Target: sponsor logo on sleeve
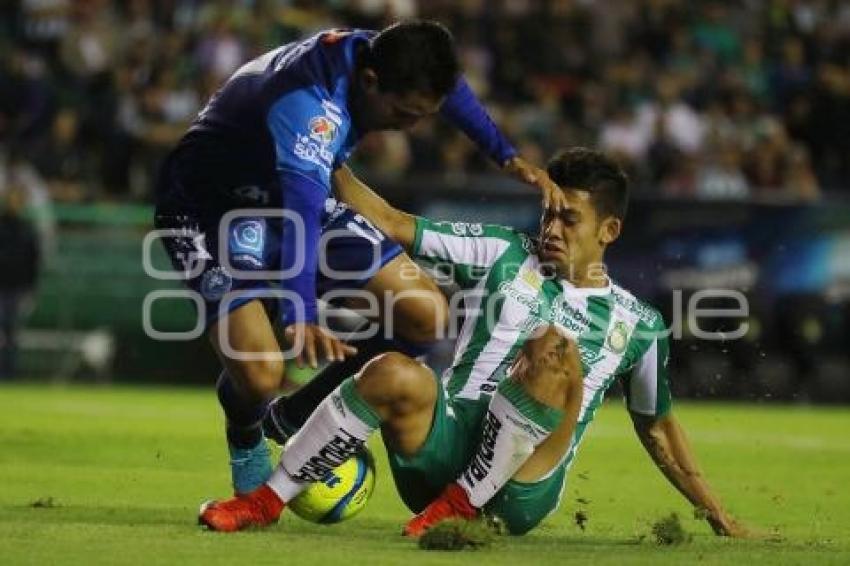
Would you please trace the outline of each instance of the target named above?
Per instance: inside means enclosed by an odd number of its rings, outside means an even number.
[[[297,134],[293,150],[296,156],[303,160],[316,164],[329,174],[334,162],[334,151],[332,147],[338,139],[343,122],[342,113],[338,106],[325,99],[321,104],[325,113],[316,115],[310,118],[307,123],[307,133]]]
[[[450,224],[453,234],[460,236],[465,236],[469,235],[475,237],[483,236],[484,230],[482,224],[478,223],[456,222],[451,222]]]
[[[335,123],[325,116],[315,116],[310,120],[309,125],[310,137],[316,141],[326,146],[331,144],[336,138],[338,129]]]
[[[302,160],[310,162],[318,166],[329,174],[333,163],[333,153],[321,144],[312,139],[310,135],[305,135],[297,134],[296,141],[293,150],[295,155]]]

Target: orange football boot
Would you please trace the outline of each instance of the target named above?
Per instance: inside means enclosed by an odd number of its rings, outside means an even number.
[[[457,483],[450,483],[443,492],[422,511],[411,519],[404,528],[403,535],[413,537],[419,537],[432,527],[443,520],[455,518],[472,519],[478,515],[478,509],[472,506],[466,493]]]
[[[277,522],[284,508],[285,504],[266,483],[255,490],[245,494],[241,494],[224,501],[212,501],[204,503],[201,507],[198,519],[199,523],[206,526],[211,530],[225,532],[232,532],[242,530],[249,527],[264,527]]]

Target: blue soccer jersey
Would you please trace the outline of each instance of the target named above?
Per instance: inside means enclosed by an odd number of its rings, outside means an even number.
[[[250,196],[259,207],[284,207],[303,220],[302,240],[296,240],[300,231],[292,228],[292,220],[284,220],[281,238],[281,268],[287,270],[298,260],[305,262],[295,276],[281,282],[282,288],[296,293],[303,299],[304,313],[282,312],[283,323],[316,320],[315,290],[318,242],[325,199],[331,192],[331,172],[347,160],[359,139],[348,111],[349,90],[354,74],[356,54],[377,32],[367,30],[335,31],[322,32],[304,40],[279,47],[243,65],[207,103],[169,160],[173,182],[164,183],[159,198],[215,214],[246,206],[243,200],[238,207],[231,198],[234,193]],[[462,78],[441,107],[441,113],[466,133],[499,164],[516,155]]]

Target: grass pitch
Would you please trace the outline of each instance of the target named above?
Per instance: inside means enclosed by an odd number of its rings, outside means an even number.
[[[666,482],[641,449],[620,402],[607,404],[593,425],[570,474],[560,510],[529,536],[499,537],[484,549],[453,553],[424,551],[398,534],[409,514],[396,497],[382,448],[374,444],[379,473],[375,495],[364,513],[349,522],[330,527],[308,524],[288,513],[271,529],[226,535],[202,531],[195,523],[198,504],[206,498],[228,495],[228,479],[222,425],[213,390],[7,386],[0,388],[0,564],[176,564],[231,565],[286,564],[497,564],[628,563],[850,564],[850,412],[845,409],[678,403],[674,408],[689,434],[705,472],[731,511],[744,522],[785,536],[784,542],[733,541],[714,537],[705,523],[694,519],[688,505]],[[663,547],[653,542],[652,523],[677,512],[690,541]]]

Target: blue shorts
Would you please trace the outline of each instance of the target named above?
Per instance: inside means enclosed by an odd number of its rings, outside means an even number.
[[[223,315],[256,298],[262,298],[267,305],[278,307],[284,299],[272,297],[268,291],[281,288],[278,280],[245,276],[251,272],[281,270],[281,218],[237,216],[230,222],[226,232],[227,241],[220,247],[219,229],[223,217],[198,214],[185,209],[177,210],[159,207],[155,219],[156,229],[163,231],[161,237],[167,254],[176,270],[187,274],[184,283],[201,298],[204,306],[203,316],[206,328]],[[317,276],[317,295],[320,299],[330,291],[359,288],[366,284],[379,270],[402,252],[402,248],[367,220],[344,204],[332,199],[327,199],[323,216]],[[226,262],[222,262],[221,253],[227,254]],[[237,270],[242,272],[242,276],[232,274]]]

